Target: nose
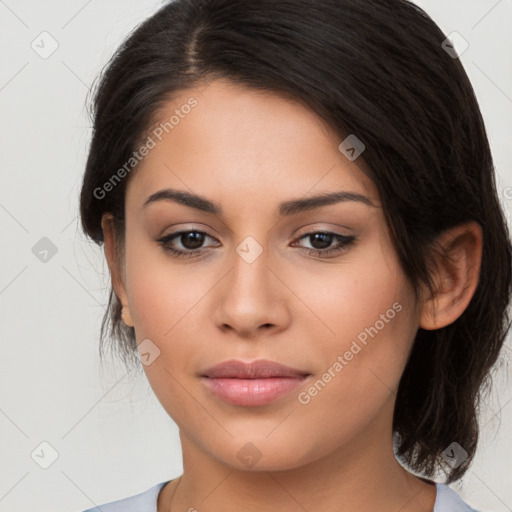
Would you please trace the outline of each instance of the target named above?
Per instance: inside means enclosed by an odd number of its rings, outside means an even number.
[[[249,262],[235,252],[232,266],[216,288],[215,296],[212,297],[214,308],[212,319],[216,326],[223,331],[234,331],[239,337],[252,338],[258,336],[260,332],[267,331],[278,332],[286,328],[290,321],[290,314],[287,302],[287,298],[293,295],[284,283],[278,271],[270,267],[271,262],[268,256],[268,251],[264,250],[254,261]]]

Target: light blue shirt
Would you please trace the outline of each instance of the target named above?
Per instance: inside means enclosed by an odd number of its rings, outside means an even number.
[[[160,491],[169,481],[157,484],[146,491],[130,497],[104,504],[84,511],[82,512],[157,512],[157,500]],[[437,490],[437,494],[433,512],[478,512],[463,501],[455,491],[446,485],[437,483],[436,486]]]

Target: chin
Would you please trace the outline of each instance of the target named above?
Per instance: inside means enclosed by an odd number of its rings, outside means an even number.
[[[265,437],[268,433],[258,436],[250,437],[246,435],[240,438],[231,439],[227,446],[223,446],[222,453],[219,453],[219,443],[209,448],[210,453],[224,464],[236,470],[259,472],[264,471],[283,471],[295,469],[311,463],[332,451],[332,447],[328,446],[323,448],[317,445],[304,445],[304,438],[295,439],[293,435],[272,439]]]

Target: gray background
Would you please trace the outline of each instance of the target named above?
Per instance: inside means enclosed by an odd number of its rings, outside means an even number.
[[[1,263],[0,268],[0,331],[2,351],[0,369],[0,511],[76,511],[134,494],[182,473],[181,454],[177,428],[158,403],[144,377],[126,373],[120,364],[110,363],[101,368],[98,353],[99,330],[110,280],[102,251],[87,241],[78,229],[77,214],[79,188],[90,136],[90,124],[84,107],[88,89],[123,37],[137,24],[156,10],[162,3],[149,0],[100,0],[37,1],[0,0],[0,184]],[[512,0],[418,1],[448,35],[456,30],[470,45],[460,57],[474,86],[485,119],[498,173],[499,192],[509,219],[512,206],[512,50]],[[487,512],[512,511],[512,404],[512,389],[507,381],[510,339],[497,373],[495,388],[485,402],[480,445],[474,465],[462,482],[454,486],[472,505]],[[31,250],[45,236],[58,250],[43,263]],[[39,34],[46,30],[59,45],[56,51],[45,60],[31,47],[32,41],[48,50],[52,40]],[[52,448],[59,456],[46,470],[38,465],[51,462]],[[47,441],[53,448],[39,445]]]

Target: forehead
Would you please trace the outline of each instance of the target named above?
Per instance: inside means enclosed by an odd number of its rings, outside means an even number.
[[[337,148],[344,138],[336,133],[329,125],[307,106],[277,93],[257,90],[225,80],[216,80],[206,85],[181,91],[159,109],[156,119],[147,132],[150,149],[139,163],[127,189],[127,203],[141,207],[148,196],[163,188],[170,187],[188,191],[203,196],[216,198],[216,202],[229,204],[238,212],[256,206],[270,205],[291,198],[341,190],[363,194],[378,202],[376,189],[366,174],[366,167],[361,158],[351,161]]]

